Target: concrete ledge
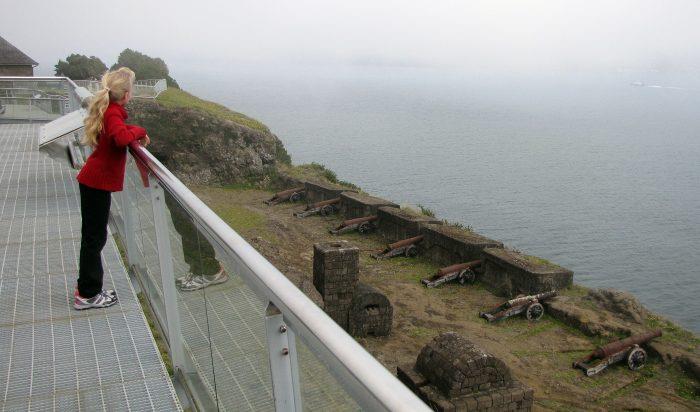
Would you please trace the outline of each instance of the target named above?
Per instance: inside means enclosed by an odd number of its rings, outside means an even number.
[[[376,215],[379,207],[384,207],[399,208],[397,204],[381,198],[370,196],[366,194],[348,191],[345,191],[340,194],[342,206],[345,216],[348,219],[373,215]]]
[[[378,231],[389,243],[420,235],[420,228],[428,224],[434,224],[439,225],[443,223],[440,220],[435,218],[423,215],[417,215],[395,207],[382,206],[378,208],[377,213],[379,218]]]
[[[483,273],[480,278],[483,283],[496,294],[509,297],[519,294],[535,294],[555,289],[560,290],[571,286],[573,281],[573,272],[540,258],[530,256],[514,251],[498,248],[488,248],[483,250]]]
[[[304,185],[306,190],[306,194],[307,204],[310,204],[339,197],[342,192],[354,190],[342,186],[326,182],[314,182],[306,181]]]
[[[421,226],[420,233],[425,237],[420,246],[426,250],[427,256],[437,264],[447,266],[453,264],[481,259],[483,250],[487,248],[502,248],[504,244],[473,232],[447,225],[428,224]]]

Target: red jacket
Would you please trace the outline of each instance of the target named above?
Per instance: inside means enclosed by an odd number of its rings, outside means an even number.
[[[138,126],[128,125],[123,122],[128,118],[125,108],[111,101],[104,114],[102,131],[98,138],[98,144],[77,176],[78,182],[91,188],[114,192],[121,191],[123,187],[128,143],[146,136],[146,130]]]

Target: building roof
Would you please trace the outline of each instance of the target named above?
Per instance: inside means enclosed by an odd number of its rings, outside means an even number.
[[[37,66],[38,63],[4,39],[5,38],[0,37],[0,65],[26,65]]]

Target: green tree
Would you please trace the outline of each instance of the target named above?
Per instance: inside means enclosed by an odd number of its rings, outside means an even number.
[[[64,60],[60,60],[55,66],[55,72],[57,76],[65,76],[75,80],[99,79],[103,73],[107,70],[107,66],[98,58],[94,56],[86,57],[88,56],[77,54],[72,54]]]
[[[154,79],[160,79],[165,78],[169,87],[179,88],[178,84],[173,78],[169,76],[169,71],[167,66],[161,58],[154,58],[133,50],[127,48],[121,52],[116,63],[110,68],[113,70],[123,66],[128,67],[135,72],[137,80]]]

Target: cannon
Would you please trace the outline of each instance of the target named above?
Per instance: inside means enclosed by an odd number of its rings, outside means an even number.
[[[301,218],[309,216],[318,214],[322,216],[327,216],[335,213],[339,210],[339,206],[341,199],[340,197],[331,199],[318,202],[307,206],[304,211],[294,213],[294,216]]]
[[[488,312],[480,312],[478,316],[485,318],[487,321],[492,322],[520,314],[524,314],[527,319],[531,321],[538,321],[544,314],[544,308],[541,302],[557,295],[557,290],[546,292],[534,295],[524,296],[520,296],[507,301]]]
[[[474,283],[476,279],[476,275],[474,270],[482,264],[481,260],[474,261],[453,265],[439,269],[435,275],[430,278],[421,280],[421,283],[427,287],[432,288],[448,282],[456,280],[461,284]]]
[[[647,358],[647,353],[640,345],[662,335],[662,331],[658,328],[657,330],[641,334],[631,336],[627,338],[613,342],[598,348],[590,354],[583,358],[574,362],[572,367],[582,369],[588,377],[600,372],[612,364],[626,359],[629,370],[636,370],[640,369],[645,365]],[[595,360],[599,361],[592,363]]]
[[[387,245],[387,246],[383,251],[370,255],[376,259],[386,259],[398,256],[415,257],[419,252],[416,244],[423,240],[423,236],[421,235],[415,237],[404,239]]]
[[[274,194],[272,198],[263,202],[271,206],[286,201],[295,202],[301,200],[301,199],[305,193],[305,187],[298,187],[279,192]]]
[[[343,221],[338,227],[329,231],[330,233],[335,235],[345,233],[356,230],[361,234],[366,234],[374,230],[375,226],[374,222],[378,220],[378,216],[374,215],[362,217]]]

